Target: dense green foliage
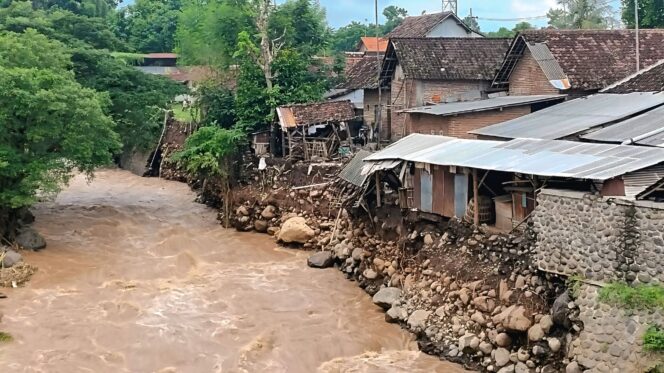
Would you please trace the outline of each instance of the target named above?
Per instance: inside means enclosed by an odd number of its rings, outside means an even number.
[[[664,0],[639,0],[638,4],[639,6],[639,26],[642,28],[664,28]],[[635,0],[622,0],[622,22],[629,28],[635,28]]]
[[[600,300],[607,303],[623,307],[627,309],[636,310],[641,310],[664,309],[664,288],[660,285],[647,285],[641,284],[633,286],[623,283],[613,283],[600,290]]]
[[[329,47],[332,51],[336,53],[348,51],[355,51],[359,43],[361,37],[369,36],[374,38],[378,33],[378,36],[382,36],[390,32],[399,25],[407,15],[407,11],[402,8],[394,6],[389,6],[382,11],[386,21],[384,25],[379,25],[377,30],[375,24],[360,23],[355,21],[334,31],[330,36]]]
[[[113,17],[115,32],[133,49],[144,53],[159,52],[172,52],[175,47],[175,34],[181,7],[180,0],[137,0],[133,3],[119,10]]]
[[[648,351],[659,352],[664,352],[664,330],[660,327],[652,325],[647,330],[643,338],[644,342],[644,349]]]
[[[235,129],[224,129],[217,126],[206,126],[199,129],[187,139],[183,150],[174,154],[172,159],[181,165],[189,172],[202,178],[219,177],[227,177],[229,171],[225,164],[238,152],[240,146],[247,139],[242,131]]]
[[[233,92],[223,84],[213,80],[208,80],[199,86],[196,93],[197,97],[196,104],[202,115],[202,123],[205,125],[216,125],[225,128],[231,128],[235,125],[237,117],[235,111],[235,98]]]
[[[108,112],[116,123],[116,129],[122,139],[125,152],[136,148],[147,149],[153,146],[161,130],[164,109],[168,108],[174,96],[184,92],[185,88],[164,77],[149,75],[127,65],[104,51],[83,48],[73,51],[73,69],[79,82],[84,86],[108,93],[111,101]]]
[[[49,39],[33,30],[28,30],[23,34],[7,33],[0,35],[0,99],[0,122],[2,126],[0,133],[0,206],[14,208],[30,205],[35,202],[39,194],[55,192],[67,181],[75,169],[89,174],[98,166],[111,163],[113,154],[119,149],[120,144],[111,119],[104,112],[104,107],[109,104],[108,96],[83,87],[75,79],[70,69],[70,56],[63,44]]]
[[[536,29],[533,25],[528,22],[521,22],[516,24],[514,28],[510,30],[502,26],[498,31],[486,33],[486,37],[503,38],[511,38],[515,36],[520,32],[527,30]]]
[[[613,18],[611,5],[602,0],[556,0],[560,7],[556,9],[550,9],[547,15],[549,19],[549,25],[559,29],[603,29],[617,24],[616,20]]]
[[[269,24],[271,38],[283,42],[285,47],[297,50],[301,54],[307,56],[313,55],[324,49],[328,36],[329,31],[326,22],[326,16],[324,11],[319,5],[308,0],[290,0],[277,8],[270,17]]]

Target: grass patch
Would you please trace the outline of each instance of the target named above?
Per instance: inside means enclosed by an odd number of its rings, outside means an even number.
[[[632,310],[645,310],[664,309],[664,288],[660,285],[639,285],[633,286],[623,283],[613,283],[600,290],[599,297],[600,301]]]
[[[648,351],[657,352],[664,352],[664,330],[657,326],[652,325],[648,328],[643,338],[644,340],[644,349]]]
[[[570,295],[575,299],[579,297],[580,289],[583,284],[584,280],[585,282],[585,277],[577,274],[569,277],[566,282]]]
[[[188,123],[194,122],[194,112],[190,109],[184,109],[182,105],[183,104],[173,104],[171,108],[172,112],[173,110],[173,115],[175,119],[181,122]]]
[[[0,331],[0,343],[7,343],[13,341],[13,337],[8,333]]]

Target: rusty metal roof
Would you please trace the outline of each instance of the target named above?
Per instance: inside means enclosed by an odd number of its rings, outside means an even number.
[[[313,103],[277,107],[277,112],[280,124],[282,129],[293,128],[298,126],[320,124],[324,124],[332,122],[336,122],[349,121],[355,119],[355,114],[354,107],[350,100],[342,101],[328,101]]]
[[[339,177],[344,180],[357,186],[362,186],[366,180],[368,175],[362,175],[362,169],[364,165],[363,160],[371,154],[371,152],[363,150],[359,150],[355,155],[346,165],[339,174]]]
[[[511,120],[468,132],[474,134],[506,139],[523,138],[558,139],[580,134],[592,129],[628,118],[664,104],[664,93],[631,93],[627,94],[598,94],[569,101]]]
[[[420,107],[405,110],[402,112],[445,116],[454,115],[498,109],[503,108],[556,100],[562,100],[567,96],[563,95],[534,95],[530,96],[507,96],[497,97],[481,100],[440,104]]]
[[[442,136],[414,134],[399,141],[383,150],[365,158],[365,162],[396,160],[419,162],[440,165],[456,166],[535,175],[547,177],[560,177],[603,181],[664,162],[664,149],[621,145],[585,143],[559,140],[527,139],[516,139],[509,142],[460,139]]]

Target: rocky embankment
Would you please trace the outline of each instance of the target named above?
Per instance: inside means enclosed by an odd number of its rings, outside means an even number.
[[[426,352],[486,372],[577,372],[576,364],[567,359],[567,347],[582,328],[578,318],[578,309],[566,291],[566,284],[556,277],[538,271],[531,260],[534,248],[533,239],[528,232],[515,235],[494,234],[483,228],[475,229],[460,221],[445,223],[413,223],[395,226],[395,217],[378,216],[372,221],[360,213],[356,216],[343,209],[338,213],[328,208],[335,197],[334,188],[328,185],[290,191],[286,198],[277,198],[269,193],[244,202],[237,208],[234,223],[239,230],[253,230],[270,234],[283,243],[315,251],[308,260],[310,266],[319,268],[336,267],[349,279],[357,282],[386,312],[386,321],[400,324],[417,335],[421,348]]]

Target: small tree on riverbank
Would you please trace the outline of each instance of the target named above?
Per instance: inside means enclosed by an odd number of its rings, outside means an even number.
[[[182,151],[174,154],[171,158],[182,166],[191,174],[203,180],[203,192],[210,181],[217,181],[221,189],[221,197],[223,202],[224,220],[224,225],[229,228],[232,203],[231,191],[235,158],[239,153],[240,148],[246,140],[246,136],[243,131],[236,129],[226,129],[215,126],[207,126],[199,129],[188,138]]]

